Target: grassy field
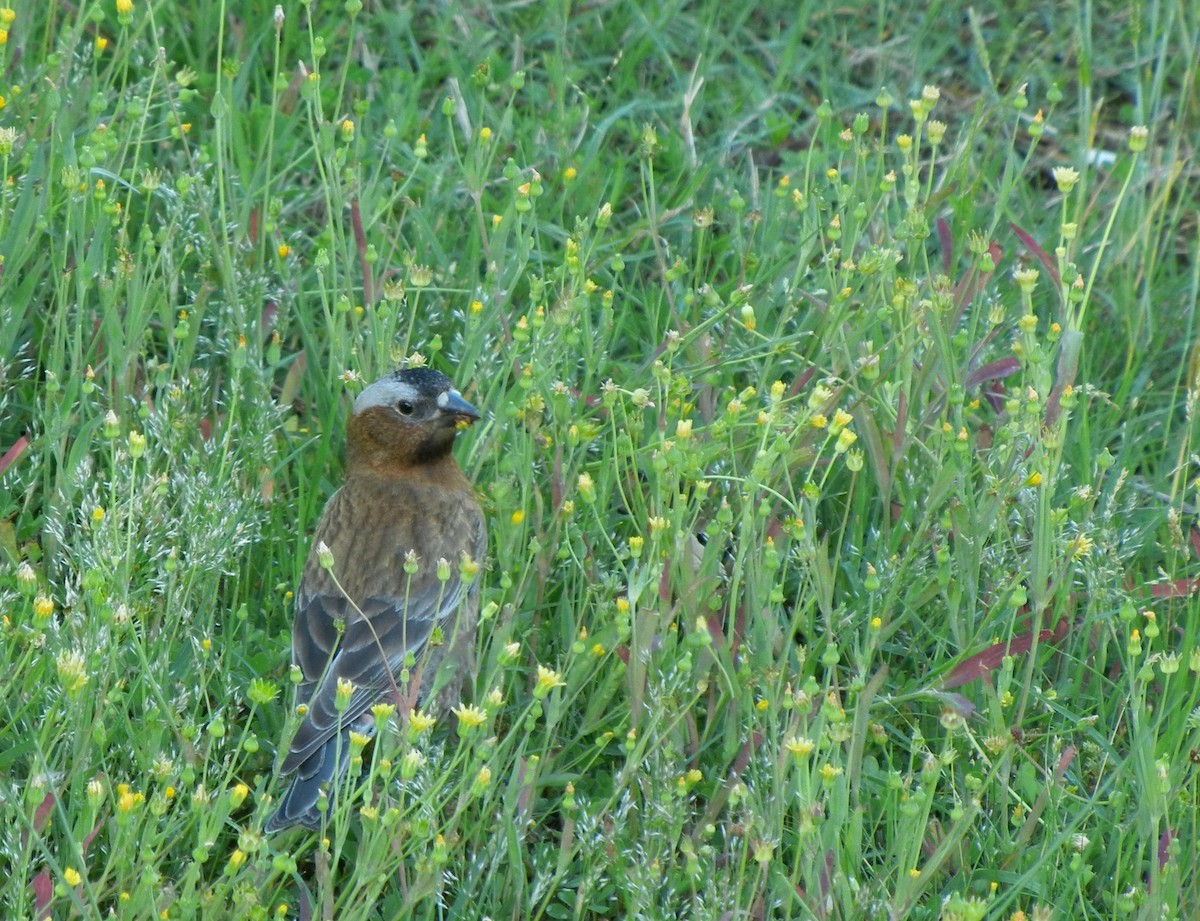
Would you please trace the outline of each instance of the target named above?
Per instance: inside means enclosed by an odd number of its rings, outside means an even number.
[[[9,0],[0,51],[0,912],[9,919],[788,918],[1040,919],[1200,917],[1200,533],[1196,529],[1197,420],[1200,11],[1187,2],[860,2],[320,3]],[[289,652],[292,596],[319,511],[339,480],[348,403],[367,381],[407,362],[444,369],[485,416],[456,449],[489,515],[476,672],[464,700],[483,721],[396,716],[357,762],[323,833],[261,834],[277,795],[276,748],[295,723]]]

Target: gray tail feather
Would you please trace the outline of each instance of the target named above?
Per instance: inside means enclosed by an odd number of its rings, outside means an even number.
[[[324,817],[332,813],[335,792],[346,772],[350,758],[350,728],[348,727],[321,746],[300,764],[277,809],[264,825],[264,833],[271,834],[296,825],[315,830],[320,827]],[[323,811],[316,808],[322,788],[326,791],[328,810]]]

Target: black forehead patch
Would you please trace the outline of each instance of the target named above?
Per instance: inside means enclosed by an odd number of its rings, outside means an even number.
[[[387,376],[384,380],[390,380],[405,384],[422,393],[434,395],[453,388],[453,384],[449,377],[438,371],[428,368],[412,368],[398,370]]]

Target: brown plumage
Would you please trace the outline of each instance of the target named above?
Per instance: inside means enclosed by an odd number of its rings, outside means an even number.
[[[317,528],[297,595],[293,637],[293,661],[304,674],[297,699],[309,707],[279,771],[296,775],[264,829],[269,833],[294,825],[318,828],[324,815],[317,805],[323,787],[330,802],[350,759],[349,732],[373,733],[371,709],[377,702],[394,700],[398,677],[408,658],[422,665],[422,690],[428,688],[445,649],[452,655],[473,645],[478,581],[465,587],[459,571],[463,555],[480,564],[485,551],[484,520],[475,492],[450,452],[459,426],[479,418],[445,375],[424,368],[399,371],[370,385],[357,397],[347,429],[347,480],[327,503]],[[349,680],[354,688],[347,707],[339,714],[335,700],[339,679]],[[426,643],[437,626],[442,630],[445,645],[426,649]],[[326,546],[333,557],[332,573],[321,566],[320,551]],[[417,557],[417,572],[407,574],[404,563],[411,550]],[[449,562],[449,579],[442,581],[437,577],[438,560]]]

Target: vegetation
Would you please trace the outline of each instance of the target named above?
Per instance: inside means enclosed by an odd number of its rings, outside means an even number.
[[[1200,361],[1196,345],[1200,10],[1158,0],[979,6],[908,2],[312,3],[13,0],[0,14],[0,557],[0,913],[9,918],[1190,918],[1200,913],[1200,600],[1194,489]],[[485,416],[457,449],[489,515],[476,675],[458,712],[397,713],[362,756],[323,833],[261,834],[274,797],[276,748],[294,724],[288,642],[293,592],[318,514],[338,481],[348,402],[366,382],[406,362],[444,369]]]

